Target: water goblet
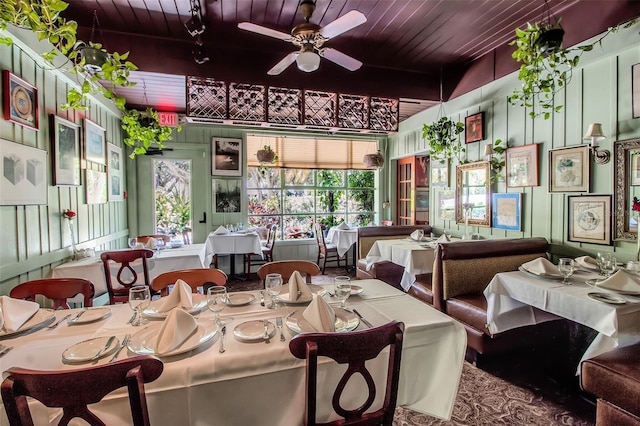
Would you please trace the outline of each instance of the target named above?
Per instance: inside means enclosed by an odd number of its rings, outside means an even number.
[[[345,303],[350,295],[351,291],[350,277],[346,276],[337,276],[334,280],[334,290],[336,297],[340,300],[341,304],[341,308],[345,309]]]
[[[277,309],[277,298],[281,291],[283,281],[281,275],[276,273],[268,274],[265,279],[265,287],[268,293],[271,298],[271,304],[268,309]]]
[[[148,286],[144,285],[138,285],[130,288],[129,293],[128,301],[129,305],[136,313],[135,320],[132,324],[134,326],[140,326],[146,324],[149,320],[143,317],[143,311],[149,306],[151,299],[150,291]]]
[[[639,275],[640,275],[640,261],[629,261],[627,264],[627,271],[632,274]]]
[[[136,246],[138,242],[136,237],[133,237],[128,239],[128,244],[131,249],[134,249]]]
[[[223,321],[220,316],[220,314],[224,309],[228,300],[227,290],[225,286],[211,286],[207,291],[207,308],[215,314],[215,321],[218,326],[223,326],[226,322],[231,320],[231,318],[227,318]]]
[[[575,267],[574,260],[570,258],[560,258],[559,261],[558,268],[560,272],[563,276],[562,284],[568,285],[572,284],[567,279],[573,274]]]
[[[617,262],[616,258],[612,257],[609,258],[604,260],[603,265],[604,276],[609,277],[616,271]]]

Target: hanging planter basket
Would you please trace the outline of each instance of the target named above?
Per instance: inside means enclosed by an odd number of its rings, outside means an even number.
[[[363,160],[363,164],[369,169],[381,169],[384,165],[384,157],[379,151],[375,154],[368,154],[364,155]]]
[[[273,150],[270,149],[266,150],[264,149],[260,149],[262,150],[258,150],[256,154],[259,162],[262,164],[271,164],[274,162],[276,154]]]
[[[95,73],[101,70],[103,65],[108,61],[108,53],[96,48],[88,46],[86,46],[79,49],[80,58],[84,60],[84,70],[90,73]]]
[[[561,48],[564,34],[565,33],[563,29],[559,27],[555,27],[541,33],[536,43],[538,47],[540,53],[543,57],[547,57],[558,52]]]

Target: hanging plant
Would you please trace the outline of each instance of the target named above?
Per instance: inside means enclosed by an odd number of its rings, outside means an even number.
[[[429,144],[429,154],[433,160],[438,160],[451,159],[456,158],[461,164],[461,156],[466,150],[457,136],[464,131],[464,124],[461,122],[455,122],[445,116],[431,124],[424,124],[422,136]]]
[[[505,142],[503,147],[502,143],[503,143],[502,139],[497,139],[493,144],[492,148],[493,154],[490,159],[490,166],[492,173],[491,172],[490,182],[492,183],[498,180],[503,180],[504,176],[503,172],[506,164],[505,162],[504,153],[508,147],[508,141]]]
[[[160,149],[165,147],[164,142],[172,139],[173,128],[166,126],[160,124],[159,119],[158,112],[149,107],[143,112],[136,110],[127,110],[122,119],[122,127],[128,135],[124,140],[124,143],[133,148],[130,158],[134,159],[136,155],[144,154],[152,145],[156,145]],[[176,131],[181,131],[180,125]]]
[[[260,164],[258,168],[259,171],[264,177],[269,167],[268,165],[275,164],[278,160],[278,156],[276,152],[272,150],[270,145],[265,145],[255,153]]]

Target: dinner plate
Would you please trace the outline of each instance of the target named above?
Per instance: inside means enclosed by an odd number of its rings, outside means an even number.
[[[172,351],[160,354],[156,353],[155,348],[159,331],[162,327],[162,323],[154,324],[139,331],[132,336],[127,346],[129,350],[137,354],[144,355],[154,355],[162,357],[167,357],[188,352],[197,348],[215,337],[219,329],[214,320],[197,319],[197,328],[195,332],[191,334],[189,338],[178,347]]]
[[[83,341],[75,344],[66,349],[62,354],[63,361],[71,363],[76,363],[92,361],[95,355],[104,348],[111,336],[103,336]],[[118,339],[114,338],[107,349],[101,353],[98,359],[112,354],[118,347],[120,343]]]
[[[226,304],[228,306],[242,306],[247,305],[251,303],[255,300],[255,295],[248,293],[229,293]]]
[[[599,287],[597,284],[605,280],[600,279],[600,280],[597,279],[589,279],[584,281],[586,284],[593,287],[604,291],[613,292],[623,295],[638,296],[640,296],[640,292],[626,291],[621,291],[603,287]]]
[[[351,331],[358,327],[360,322],[359,318],[355,313],[339,308],[333,308],[336,315],[335,324],[335,331],[338,332]],[[285,318],[285,323],[289,329],[295,333],[300,333],[304,331],[309,331],[314,330],[309,323],[304,319],[302,311],[294,311]]]
[[[252,342],[264,340],[265,329],[264,328],[264,320],[254,320],[241,323],[234,328],[233,333],[237,340],[244,342]],[[276,328],[274,324],[269,321],[267,327],[269,338],[276,334]]]
[[[111,309],[104,307],[100,307],[96,308],[90,308],[85,311],[81,316],[73,321],[70,325],[75,325],[89,323],[105,318],[111,314]]]
[[[148,308],[143,311],[144,315],[151,318],[166,318],[171,311],[157,311],[156,307],[160,304],[160,300],[155,300],[150,303]],[[199,313],[207,307],[207,301],[206,296],[194,294],[193,299],[194,304],[192,308],[187,310],[186,311],[190,314],[194,315]]]
[[[520,271],[526,273],[535,277],[546,279],[563,279],[563,278],[562,274],[558,273],[559,274],[539,274],[532,272],[528,270],[522,266],[518,267],[519,272]]]
[[[609,293],[601,293],[591,292],[586,295],[595,300],[606,303],[613,304],[625,304],[626,300],[622,298],[616,296]]]
[[[43,309],[41,308],[32,315],[18,330],[14,331],[0,331],[0,339],[31,330],[48,324],[55,320],[55,312],[50,309]]]
[[[364,290],[362,286],[351,284],[351,291],[350,295],[352,295],[352,296],[361,294]]]
[[[278,297],[278,302],[281,302],[285,304],[294,305],[300,305],[309,304],[312,300],[312,298],[306,298],[302,299],[302,298],[295,301],[290,301],[288,298],[290,293],[281,293]],[[326,293],[326,289],[322,286],[312,284],[307,285],[311,291],[315,294],[319,296],[324,296]]]

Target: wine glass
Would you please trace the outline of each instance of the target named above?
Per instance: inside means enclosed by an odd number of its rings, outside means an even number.
[[[135,320],[132,324],[134,326],[140,326],[147,323],[149,320],[143,317],[143,311],[149,306],[151,299],[150,291],[148,286],[144,285],[137,285],[139,286],[134,286],[129,289],[129,297],[128,302],[131,308],[135,311],[136,315]]]
[[[277,309],[277,298],[281,291],[282,286],[283,282],[281,274],[273,273],[267,275],[265,279],[265,287],[268,293],[271,298],[271,304],[268,309]]]
[[[632,274],[640,275],[640,262],[638,261],[629,261],[627,264],[627,271]]]
[[[567,280],[573,273],[575,268],[574,264],[574,260],[570,258],[560,258],[559,261],[558,268],[563,277],[562,283],[566,285],[572,284]]]
[[[604,260],[602,268],[604,274],[607,278],[611,276],[616,270],[617,262],[616,258],[612,257],[609,257]]]
[[[341,308],[345,309],[345,303],[351,293],[350,277],[346,276],[336,276],[334,280],[334,291],[336,296],[341,302]]]
[[[215,321],[218,326],[222,326],[228,321],[232,320],[232,318],[226,318],[224,322],[220,317],[220,313],[223,311],[226,306],[228,299],[227,291],[225,286],[211,286],[207,291],[207,306],[210,311],[214,312],[215,316]]]
[[[138,242],[136,237],[133,237],[128,239],[128,244],[131,249],[134,249],[137,245]]]

